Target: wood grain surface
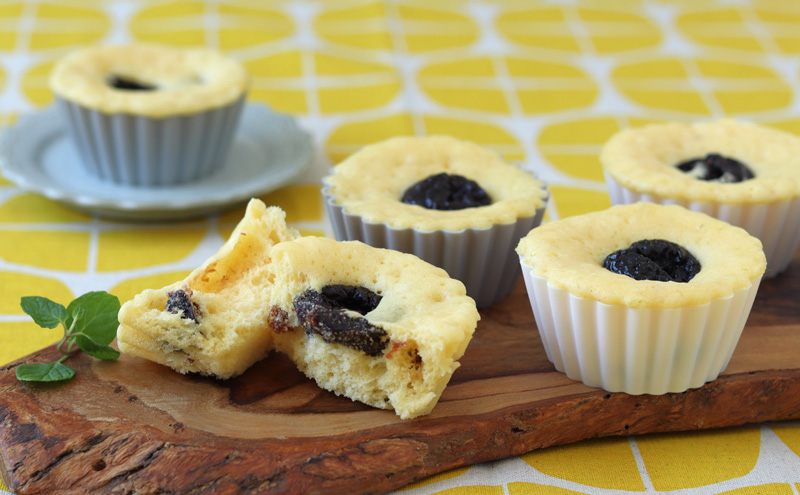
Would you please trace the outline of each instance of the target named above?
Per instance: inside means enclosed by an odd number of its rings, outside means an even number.
[[[482,312],[482,320],[459,368],[432,414],[404,422],[390,411],[376,410],[322,390],[303,376],[285,356],[274,353],[239,377],[228,381],[180,375],[164,367],[125,355],[117,362],[100,362],[79,353],[67,361],[79,374],[71,382],[59,384],[18,383],[13,374],[18,364],[51,360],[58,354],[52,346],[0,368],[0,472],[8,485],[19,494],[124,493],[151,494],[218,494],[259,493],[292,494],[347,494],[384,493],[424,477],[459,466],[521,454],[531,450],[595,437],[724,427],[752,422],[800,418],[800,303],[800,256],[796,256],[791,269],[777,278],[763,282],[743,335],[726,371],[717,380],[693,391],[659,396],[634,396],[589,388],[556,372],[545,356],[521,280],[510,298]]]

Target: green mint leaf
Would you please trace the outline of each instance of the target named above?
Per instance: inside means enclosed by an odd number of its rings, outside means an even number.
[[[120,307],[119,299],[115,296],[103,291],[95,291],[84,294],[71,302],[66,310],[69,314],[67,327],[72,327],[71,333],[80,333],[90,336],[95,341],[103,345],[109,345],[115,338],[118,325],[118,314]]]
[[[66,324],[69,318],[67,310],[63,305],[56,303],[45,297],[33,296],[21,297],[21,306],[24,312],[32,317],[35,323],[40,326],[46,328],[54,328],[62,323]]]
[[[117,297],[103,291],[87,292],[71,302],[66,308],[44,297],[22,297],[21,304],[23,310],[32,317],[37,324],[46,328],[54,328],[61,322],[66,328],[64,337],[57,349],[64,355],[55,363],[19,365],[16,370],[17,379],[23,381],[37,381],[48,382],[68,380],[75,376],[75,371],[62,363],[70,354],[73,346],[76,342],[79,348],[88,354],[97,358],[110,360],[117,359],[121,353],[109,346],[116,336],[120,303]],[[67,349],[63,349],[63,344],[68,342]]]
[[[16,376],[18,380],[25,381],[52,382],[68,380],[75,376],[75,371],[71,368],[59,362],[52,362],[54,363],[21,365],[16,368]]]
[[[77,306],[71,309],[74,311],[69,314],[74,320],[76,320],[80,319],[84,317],[86,313],[86,307],[84,306]]]
[[[121,355],[118,351],[107,345],[101,343],[86,335],[79,335],[75,337],[79,348],[88,354],[96,358],[106,360],[115,360]]]

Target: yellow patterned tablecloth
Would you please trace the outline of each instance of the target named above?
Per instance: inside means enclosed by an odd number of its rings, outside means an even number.
[[[616,0],[472,0],[335,0],[93,1],[5,1],[0,1],[0,124],[9,125],[19,116],[52,103],[46,79],[55,59],[81,45],[139,40],[217,47],[244,61],[254,77],[250,98],[292,115],[312,134],[318,150],[313,170],[301,180],[262,198],[287,210],[289,222],[306,233],[331,235],[319,193],[319,179],[332,164],[366,144],[399,134],[450,134],[485,144],[532,169],[548,183],[553,196],[547,212],[551,220],[609,206],[597,155],[601,144],[618,129],[651,121],[704,119],[732,115],[800,133],[800,0]],[[243,213],[242,209],[191,222],[137,224],[110,222],[73,211],[0,179],[0,365],[56,341],[58,330],[42,330],[20,311],[19,297],[36,294],[64,303],[89,290],[108,290],[125,300],[146,287],[160,287],[183,277],[219,247]],[[701,432],[606,439],[535,451],[515,458],[458,469],[412,485],[402,493],[459,495],[608,494],[621,492],[700,494],[799,494],[800,485],[800,422]]]

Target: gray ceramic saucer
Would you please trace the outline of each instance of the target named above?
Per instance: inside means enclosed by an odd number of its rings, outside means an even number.
[[[227,161],[219,171],[198,181],[174,186],[145,188],[124,186],[102,181],[84,172],[77,152],[67,135],[61,116],[52,106],[38,112],[24,115],[0,134],[0,165],[3,175],[23,189],[37,193],[80,211],[114,219],[166,221],[196,217],[231,207],[285,185],[299,175],[311,164],[313,157],[312,139],[290,116],[274,112],[263,104],[250,103],[245,108]]]

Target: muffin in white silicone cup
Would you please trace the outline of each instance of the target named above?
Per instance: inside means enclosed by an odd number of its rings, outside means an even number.
[[[495,152],[474,143],[446,136],[397,137],[364,148],[334,167],[333,173],[323,179],[323,195],[337,240],[358,240],[370,245],[410,253],[447,271],[451,277],[462,281],[479,308],[487,307],[509,296],[519,276],[519,265],[513,250],[520,238],[541,222],[549,194],[544,184],[515,164],[506,162]]]
[[[88,174],[112,183],[133,186],[167,186],[194,181],[212,174],[223,166],[230,150],[245,101],[248,82],[247,71],[241,63],[216,51],[201,49],[182,49],[150,44],[135,44],[91,47],[77,51],[58,61],[50,75],[50,85],[64,119],[67,131]]]
[[[762,241],[768,264],[765,277],[772,277],[784,271],[790,263],[800,242],[800,137],[775,129],[728,119],[713,122],[692,124],[656,124],[620,131],[606,143],[600,155],[612,203],[619,204],[647,201],[663,204],[678,204],[694,211],[699,211],[743,228]]]
[[[680,206],[641,202],[550,222],[532,230],[518,245],[517,251],[538,330],[548,358],[560,372],[589,386],[636,395],[682,392],[716,379],[727,366],[747,320],[767,262],[759,240],[742,229]]]

